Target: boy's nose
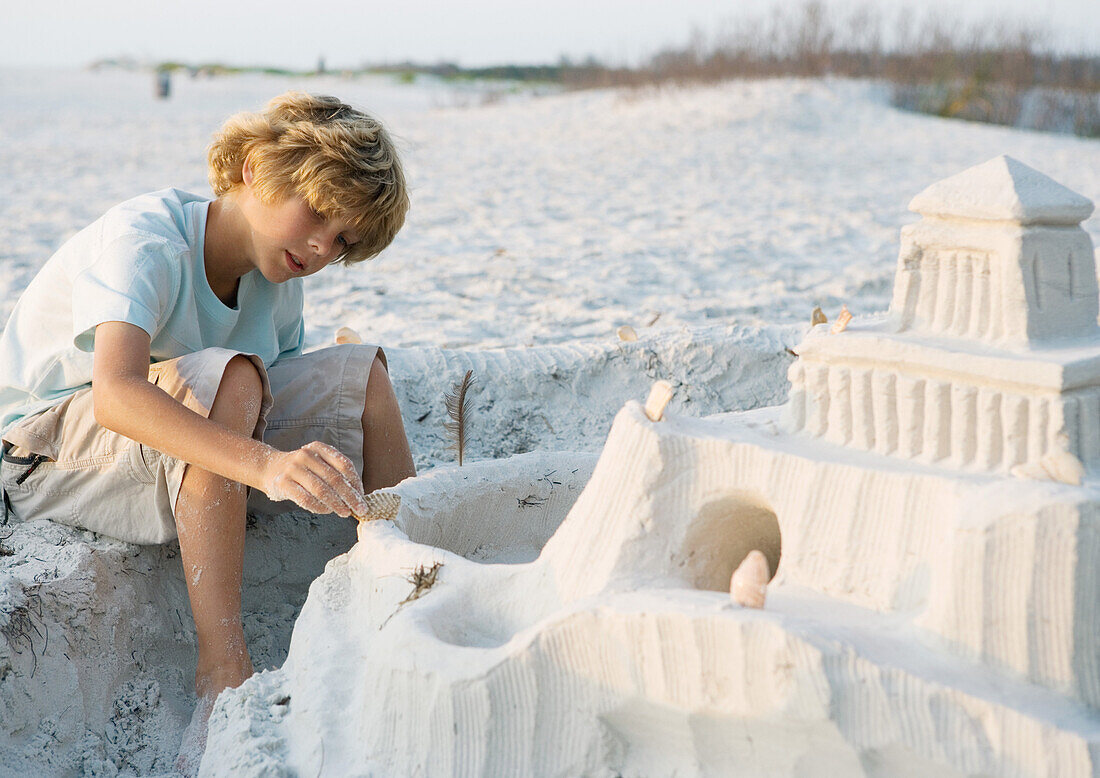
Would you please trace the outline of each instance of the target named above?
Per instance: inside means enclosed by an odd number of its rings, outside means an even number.
[[[322,233],[315,235],[310,242],[311,246],[317,255],[321,257],[326,257],[331,253],[335,240],[335,236]]]

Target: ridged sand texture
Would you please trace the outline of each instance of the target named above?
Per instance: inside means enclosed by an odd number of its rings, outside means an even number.
[[[535,560],[527,564],[482,564],[481,550],[532,529],[562,489],[538,478],[554,471],[567,483],[571,458],[540,453],[411,479],[396,487],[407,505],[397,523],[363,522],[355,550],[332,561],[301,613],[286,666],[227,693],[213,723],[205,775],[317,774],[332,765],[334,774],[455,776],[666,775],[856,776],[871,759],[883,775],[1022,775],[1052,778],[1093,775],[1100,746],[1097,511],[1083,488],[1062,487],[1052,504],[1048,484],[894,466],[881,456],[841,457],[834,446],[773,432],[774,408],[709,422],[670,415],[655,423],[632,401],[619,413],[590,480]],[[777,573],[762,610],[729,603],[732,567],[756,547]],[[442,561],[441,578],[429,593],[407,604],[409,571]],[[524,499],[533,483],[542,483],[550,500]],[[273,711],[270,701],[290,698],[290,706]]]

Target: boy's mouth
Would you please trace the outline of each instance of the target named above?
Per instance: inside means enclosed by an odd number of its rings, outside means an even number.
[[[302,272],[305,268],[304,264],[299,261],[295,256],[288,251],[285,251],[286,258],[286,262],[293,272]]]

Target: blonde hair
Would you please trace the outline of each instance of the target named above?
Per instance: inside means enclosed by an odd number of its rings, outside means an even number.
[[[389,245],[403,225],[409,202],[403,170],[393,142],[379,121],[331,96],[289,92],[272,99],[261,113],[240,113],[229,118],[215,137],[208,151],[208,177],[216,195],[221,196],[243,185],[243,165],[247,158],[253,173],[253,186],[259,198],[270,205],[293,195],[302,196],[322,217],[346,220],[360,237],[338,261],[348,264],[372,258]]]

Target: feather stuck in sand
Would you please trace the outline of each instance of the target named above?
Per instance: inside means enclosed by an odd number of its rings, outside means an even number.
[[[468,370],[462,380],[455,383],[450,392],[445,394],[445,400],[446,408],[449,419],[444,424],[445,430],[452,436],[452,443],[451,448],[456,451],[459,466],[462,466],[467,436],[467,425],[470,412],[472,408],[472,400],[469,395],[469,390],[477,380],[472,370]]]

